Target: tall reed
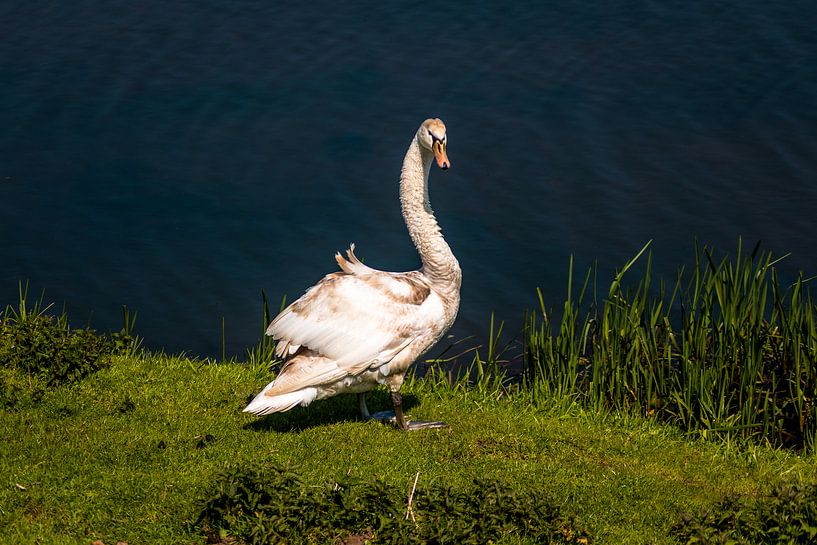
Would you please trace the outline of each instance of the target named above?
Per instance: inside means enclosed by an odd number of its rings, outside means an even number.
[[[586,301],[588,283],[596,270],[588,271],[577,297],[573,292],[573,265],[571,259],[567,297],[558,325],[549,319],[540,291],[538,311],[529,314],[525,336],[525,369],[523,381],[537,399],[555,400],[566,406],[575,402],[599,411],[624,410],[674,422],[686,429],[704,435],[726,435],[767,440],[777,445],[798,445],[814,450],[817,429],[817,411],[814,401],[817,396],[817,309],[802,274],[788,288],[781,285],[772,255],[756,247],[746,255],[740,242],[735,259],[717,258],[709,247],[695,247],[695,265],[690,273],[680,270],[671,289],[662,281],[652,282],[652,256],[646,246],[614,276],[605,299]],[[625,273],[646,252],[646,270],[636,284],[625,282]]]
[[[262,302],[261,333],[260,339],[253,347],[246,350],[246,362],[252,365],[261,365],[275,363],[276,359],[275,353],[276,341],[271,337],[266,335],[266,331],[271,321],[272,317],[269,308],[269,303],[265,292],[262,288],[261,293]],[[279,306],[279,313],[286,307],[286,295],[284,295]]]

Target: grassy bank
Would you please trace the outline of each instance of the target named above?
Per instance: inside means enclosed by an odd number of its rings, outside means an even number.
[[[268,377],[266,369],[237,364],[206,364],[178,357],[115,357],[110,366],[77,383],[50,389],[36,404],[0,411],[0,476],[0,543],[89,543],[100,538],[106,543],[203,543],[205,529],[196,523],[205,501],[214,497],[220,476],[225,470],[256,467],[285,467],[297,473],[307,488],[330,482],[371,482],[376,479],[407,496],[417,474],[420,491],[435,486],[472,490],[474,478],[502,483],[516,491],[540,491],[596,543],[674,543],[669,530],[687,512],[697,513],[727,496],[738,495],[752,498],[767,493],[775,483],[817,483],[813,459],[757,446],[741,450],[710,442],[690,441],[674,430],[644,420],[564,414],[534,405],[522,395],[512,398],[450,388],[446,384],[415,380],[407,386],[407,404],[413,417],[449,422],[450,429],[406,434],[383,425],[358,421],[354,398],[343,397],[318,403],[307,409],[258,420],[239,413],[244,402]],[[387,408],[389,399],[384,393],[374,395],[373,408]],[[510,534],[501,543],[521,542]]]
[[[131,316],[125,311],[123,331],[104,337],[86,329],[71,329],[65,316],[53,317],[24,296],[0,318],[0,543],[202,543],[206,542],[273,543],[624,543],[811,543],[817,541],[817,309],[802,275],[789,284],[780,283],[772,256],[755,249],[729,260],[701,247],[692,268],[670,284],[651,280],[649,254],[642,252],[600,289],[594,270],[569,283],[565,304],[555,313],[541,301],[539,312],[530,314],[521,342],[522,375],[508,381],[501,362],[509,354],[499,325],[492,321],[485,348],[475,352],[469,373],[453,378],[444,364],[404,384],[405,406],[412,418],[447,421],[449,429],[407,433],[376,423],[359,421],[355,397],[344,396],[260,420],[240,413],[245,403],[275,374],[269,338],[247,353],[247,362],[213,362],[143,353],[133,335]],[[391,406],[387,392],[372,392],[369,405],[375,411]],[[627,280],[638,258],[647,267],[639,278]]]

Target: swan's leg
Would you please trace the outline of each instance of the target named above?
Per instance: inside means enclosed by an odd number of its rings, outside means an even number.
[[[399,391],[392,391],[391,395],[396,419],[396,423],[398,427],[404,430],[408,430],[408,426],[402,408],[402,397]]]
[[[363,420],[374,420],[382,422],[395,422],[395,412],[392,410],[381,411],[371,414],[368,409],[365,398],[365,393],[358,393],[358,397],[360,409]]]
[[[363,420],[371,420],[372,416],[369,411],[367,406],[365,397],[365,393],[362,392],[357,394],[358,396],[359,405],[361,413]]]
[[[396,423],[399,428],[405,431],[413,431],[425,429],[435,429],[444,428],[448,426],[443,422],[437,421],[411,421],[406,419],[402,409],[402,397],[399,391],[392,391],[392,399],[395,409]]]

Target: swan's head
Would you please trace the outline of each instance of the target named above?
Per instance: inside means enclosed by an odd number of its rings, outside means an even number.
[[[434,156],[439,167],[444,170],[450,168],[450,162],[447,156],[446,149],[447,141],[445,124],[439,119],[428,119],[423,122],[417,134],[417,138],[420,144],[427,149],[433,152]]]

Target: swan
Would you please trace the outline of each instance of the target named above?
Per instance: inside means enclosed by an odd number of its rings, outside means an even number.
[[[423,121],[412,140],[403,162],[400,178],[400,202],[407,229],[422,261],[421,269],[408,272],[387,272],[368,267],[356,257],[354,244],[350,245],[345,258],[338,252],[335,257],[341,271],[328,274],[273,319],[265,333],[277,340],[276,356],[285,360],[279,374],[245,407],[244,412],[260,415],[281,412],[341,393],[357,393],[363,419],[371,419],[363,393],[380,385],[390,387],[396,425],[403,430],[445,426],[440,422],[409,422],[403,413],[400,389],[409,366],[437,343],[454,322],[460,303],[461,267],[442,235],[429,203],[428,178],[433,158],[443,171],[449,168],[446,127],[439,118]],[[383,412],[374,416],[383,419]]]

